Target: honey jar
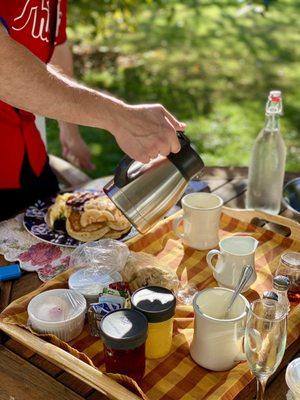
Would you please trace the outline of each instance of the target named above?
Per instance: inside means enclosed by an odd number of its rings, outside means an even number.
[[[148,321],[148,336],[146,342],[146,358],[153,359],[160,358],[166,356],[170,351],[172,343],[173,322],[176,304],[176,299],[173,293],[168,289],[157,286],[147,286],[149,287],[141,288],[134,292],[131,299],[133,308],[138,311],[144,314]]]

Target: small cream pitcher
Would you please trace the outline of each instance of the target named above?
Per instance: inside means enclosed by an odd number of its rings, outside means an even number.
[[[222,239],[219,243],[220,250],[214,249],[208,252],[206,259],[209,267],[210,267],[219,286],[234,289],[239,281],[241,275],[242,269],[245,265],[251,265],[253,268],[253,273],[248,283],[244,288],[243,292],[247,291],[251,285],[255,282],[257,275],[255,269],[255,252],[259,242],[254,238],[250,236],[239,236],[237,235]],[[218,259],[215,266],[212,263],[212,258],[217,255]]]

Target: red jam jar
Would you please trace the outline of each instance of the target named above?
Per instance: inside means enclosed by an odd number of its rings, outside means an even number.
[[[137,381],[141,380],[145,371],[145,343],[147,336],[148,323],[146,317],[141,313],[135,310],[127,309],[121,309],[109,313],[101,320],[100,327],[100,332],[101,338],[104,344],[104,352],[106,372],[123,374],[128,376]]]

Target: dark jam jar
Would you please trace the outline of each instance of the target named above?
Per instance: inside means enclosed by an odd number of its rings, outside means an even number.
[[[121,309],[112,312],[106,315],[102,320],[100,324],[100,332],[101,338],[104,344],[104,351],[106,372],[124,374],[132,378],[137,381],[141,380],[145,371],[145,343],[147,336],[148,323],[146,317],[141,313],[135,310],[125,309]]]

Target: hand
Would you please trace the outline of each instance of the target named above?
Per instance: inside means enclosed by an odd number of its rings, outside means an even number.
[[[131,157],[136,160],[145,163],[149,162],[150,159],[156,158],[158,154],[166,156],[170,153],[177,153],[180,149],[180,144],[175,131],[181,131],[185,129],[185,124],[180,122],[160,104],[144,105],[132,106],[124,105],[116,116],[114,125],[110,130],[114,135],[120,148]]]
[[[60,123],[60,138],[62,150],[63,157],[77,167],[86,169],[91,170],[95,169],[95,165],[91,161],[91,154],[89,149],[87,145],[82,138],[80,134],[78,126],[73,124],[65,123]]]

